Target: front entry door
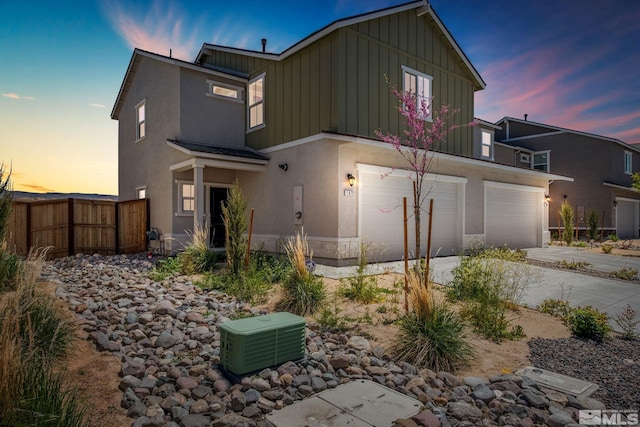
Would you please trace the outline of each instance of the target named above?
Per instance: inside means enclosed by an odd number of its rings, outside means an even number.
[[[225,230],[222,213],[222,204],[227,202],[228,188],[214,188],[210,188],[209,201],[209,210],[211,217],[209,239],[209,247],[223,248],[225,245]]]

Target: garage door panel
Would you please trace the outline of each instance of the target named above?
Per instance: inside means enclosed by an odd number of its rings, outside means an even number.
[[[631,201],[618,201],[616,208],[617,228],[616,232],[618,236],[625,238],[638,236],[636,228],[636,203]]]
[[[518,248],[534,247],[538,246],[538,238],[541,233],[540,195],[535,192],[514,189],[496,188],[486,187],[486,194],[486,242],[487,246]]]
[[[415,232],[413,214],[413,184],[411,179],[391,176],[382,178],[378,175],[361,173],[361,231],[363,239],[384,249],[382,255],[383,259],[401,259],[403,255],[403,197],[407,197],[408,228],[409,234],[408,238],[410,250],[415,247]],[[426,196],[422,205],[421,220],[422,251],[426,251],[426,242],[428,227],[429,198],[434,198],[434,209],[432,247],[435,251],[442,247],[440,254],[456,254],[461,244],[461,216],[458,212],[459,208],[458,185],[454,183],[438,183],[429,187],[425,182]]]

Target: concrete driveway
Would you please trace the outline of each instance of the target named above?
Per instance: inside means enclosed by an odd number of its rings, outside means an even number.
[[[621,330],[613,319],[629,304],[640,316],[640,284],[618,280],[601,278],[566,270],[530,266],[533,271],[532,278],[523,300],[523,305],[534,308],[546,299],[555,299],[568,300],[572,307],[590,305],[609,314],[611,326],[616,330]],[[611,272],[625,267],[640,270],[640,258],[587,252],[584,248],[573,248],[552,246],[547,248],[535,248],[527,249],[529,259],[553,262],[565,260],[569,262],[576,261],[584,261],[590,263],[590,268],[600,271]],[[452,271],[460,262],[460,257],[442,257],[431,260],[434,282],[445,285],[452,280]],[[356,267],[332,267],[317,265],[316,273],[325,277],[340,278],[355,274]],[[373,274],[386,271],[403,272],[404,262],[371,264],[369,272]]]

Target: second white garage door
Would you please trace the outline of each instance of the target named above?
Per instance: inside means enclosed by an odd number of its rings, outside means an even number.
[[[361,238],[379,248],[378,259],[383,260],[398,260],[403,258],[403,197],[407,197],[407,206],[409,218],[408,227],[410,259],[414,257],[415,247],[415,229],[412,209],[413,203],[413,182],[408,171],[397,171],[387,175],[388,171],[373,166],[365,167],[359,167],[360,215],[360,232]],[[461,252],[463,229],[463,202],[465,178],[439,176],[424,185],[429,193],[423,207],[421,218],[422,255],[426,254],[427,239],[429,199],[434,198],[434,215],[432,229],[432,255],[457,255]]]
[[[542,214],[544,189],[540,188],[498,183],[485,182],[485,238],[487,246],[500,247],[506,246],[512,249],[540,246],[542,235]]]

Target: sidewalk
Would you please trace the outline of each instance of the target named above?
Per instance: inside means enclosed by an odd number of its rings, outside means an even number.
[[[640,314],[640,284],[611,279],[605,279],[570,271],[534,266],[529,266],[532,270],[532,279],[523,298],[522,304],[533,309],[546,299],[557,299],[568,300],[573,307],[590,305],[608,314],[610,318],[610,325],[616,330],[620,329],[613,319],[624,310],[627,303]],[[584,248],[555,247],[527,249],[528,258],[542,261],[553,262],[564,260],[589,262],[594,270],[609,272],[625,267],[640,270],[640,258],[636,258],[587,252]],[[460,263],[460,258],[455,256],[435,258],[431,260],[431,265],[434,282],[446,285],[452,280],[452,270]],[[318,265],[315,273],[322,276],[338,279],[355,274],[357,267],[333,267]],[[404,272],[404,262],[389,262],[369,265],[368,274],[375,274],[391,271],[400,273]]]

